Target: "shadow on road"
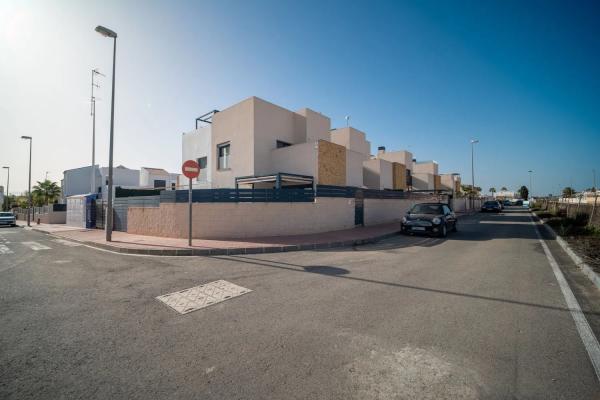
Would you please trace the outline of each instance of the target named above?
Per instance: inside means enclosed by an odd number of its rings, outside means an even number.
[[[316,273],[329,278],[344,279],[372,284],[381,285],[397,288],[422,291],[442,295],[457,296],[479,300],[504,303],[519,306],[532,307],[563,312],[579,311],[563,307],[521,301],[490,296],[486,296],[452,291],[399,283],[395,282],[389,282],[366,278],[363,278],[350,275],[350,271],[340,267],[330,266],[307,266],[279,261],[275,261],[239,255],[234,255],[230,256],[213,256],[213,258],[229,261],[234,261],[259,266],[284,270],[301,273]],[[594,316],[600,316],[600,312],[595,312],[587,310],[583,310],[583,314]],[[330,271],[346,271],[342,273],[322,273]]]

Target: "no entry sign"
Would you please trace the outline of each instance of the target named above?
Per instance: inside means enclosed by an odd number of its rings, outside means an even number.
[[[183,163],[182,168],[182,172],[187,178],[192,179],[196,178],[199,176],[200,172],[200,167],[199,165],[196,161],[192,160],[188,160]]]

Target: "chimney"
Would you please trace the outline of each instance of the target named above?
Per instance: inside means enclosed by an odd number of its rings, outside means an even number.
[[[377,154],[379,155],[385,153],[385,148],[386,150],[385,146],[380,146],[379,145]]]

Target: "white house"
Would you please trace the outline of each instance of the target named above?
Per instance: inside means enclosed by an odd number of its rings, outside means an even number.
[[[159,168],[142,167],[140,171],[139,178],[139,187],[144,188],[152,188],[175,189],[177,182],[179,174],[175,173],[170,173],[163,169]]]

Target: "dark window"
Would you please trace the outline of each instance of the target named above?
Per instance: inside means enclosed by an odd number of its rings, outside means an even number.
[[[197,181],[206,181],[207,179],[207,157],[202,157],[197,159],[200,168],[200,172],[197,178]]]
[[[276,142],[277,148],[280,148],[287,147],[291,146],[291,144],[283,141],[277,140]]]
[[[230,169],[230,143],[223,143],[225,144],[221,144],[217,145],[218,163],[217,168],[220,170]]]
[[[166,188],[166,180],[154,180],[154,188]]]
[[[176,183],[174,182],[171,183],[171,188],[172,190],[176,190]]]

